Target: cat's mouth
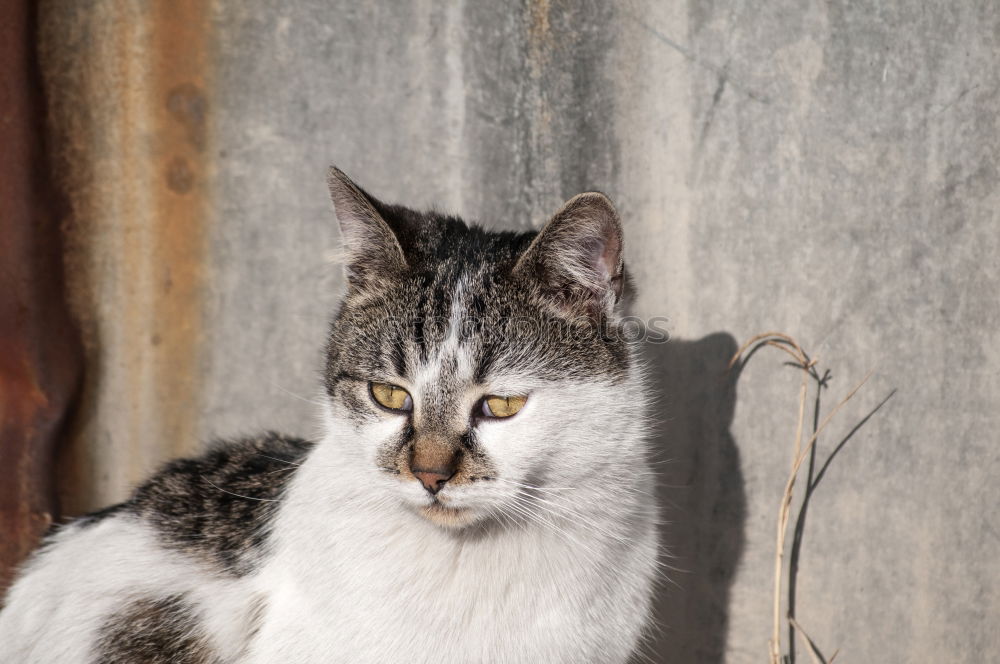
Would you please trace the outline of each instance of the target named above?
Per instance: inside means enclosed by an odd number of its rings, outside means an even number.
[[[468,525],[475,521],[475,517],[473,512],[470,508],[453,507],[449,506],[435,498],[431,503],[420,508],[420,514],[435,524],[450,528],[460,528]]]

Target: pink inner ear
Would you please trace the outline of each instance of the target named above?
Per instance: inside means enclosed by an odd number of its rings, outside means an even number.
[[[594,268],[600,280],[604,282],[609,282],[614,279],[617,275],[620,257],[620,242],[613,232],[609,234],[606,234],[598,244],[599,250],[594,262]]]
[[[598,276],[603,281],[609,281],[613,276],[612,272],[614,268],[611,264],[612,258],[605,244],[604,250],[598,256],[595,266]]]
[[[606,233],[601,243],[599,252],[594,262],[594,268],[601,282],[608,285],[609,290],[613,293],[616,301],[622,295],[624,284],[624,279],[621,270],[621,240],[612,227],[611,232]]]
[[[592,312],[609,305],[608,294],[614,302],[621,294],[623,286],[621,229],[615,212],[611,204],[603,194],[592,192],[579,195],[567,202],[542,230],[518,261],[515,270],[523,270],[538,280],[563,305],[574,307],[586,306]],[[589,301],[566,304],[568,298]]]

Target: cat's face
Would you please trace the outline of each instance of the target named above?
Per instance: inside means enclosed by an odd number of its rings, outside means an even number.
[[[611,204],[600,194],[585,194],[570,201],[540,234],[495,233],[468,226],[458,220],[378,203],[335,170],[331,174],[331,190],[345,242],[349,290],[331,329],[327,352],[326,383],[330,444],[342,446],[348,468],[340,469],[363,491],[397,503],[440,525],[457,529],[487,519],[530,519],[529,505],[585,482],[612,481],[602,470],[633,454],[627,439],[636,428],[644,395],[636,392],[634,357],[616,326],[614,310],[623,282],[620,227]]]

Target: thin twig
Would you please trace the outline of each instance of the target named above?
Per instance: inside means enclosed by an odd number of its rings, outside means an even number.
[[[785,344],[775,340],[769,340],[762,342],[765,345],[773,347],[783,351],[793,357],[797,366],[807,365],[811,366],[815,364],[815,360],[809,361],[805,354],[800,350],[797,352]]]
[[[809,357],[792,337],[775,331],[756,335],[743,344],[730,361],[729,368],[736,366],[747,352],[751,355],[763,345],[771,346],[790,354],[803,373],[799,394],[799,408],[795,434],[791,469],[783,491],[777,519],[773,601],[773,633],[768,645],[771,664],[781,664],[781,637],[782,619],[780,613],[784,548],[796,479],[802,464],[812,451],[821,433],[836,414],[860,389],[872,375],[872,370],[830,411],[806,443],[802,444],[804,421],[809,377],[816,378],[819,390],[825,385],[815,368],[818,360]],[[791,614],[786,616],[792,629],[800,632],[808,643],[811,655],[817,664],[823,664],[823,659],[815,645]],[[829,662],[836,658],[837,650]]]
[[[815,444],[821,432],[843,405],[847,403],[867,381],[872,374],[871,370],[867,375],[853,388],[843,400],[836,405],[823,421],[796,458],[786,483],[779,509],[777,543],[775,560],[776,578],[774,586],[774,603],[775,611],[780,611],[781,585],[781,576],[784,548],[784,542],[787,531],[788,516],[793,494],[795,479],[802,464]],[[780,615],[775,623],[772,638],[772,659],[775,664],[780,664]]]
[[[729,368],[733,367],[743,355],[747,349],[753,346],[764,339],[775,339],[783,341],[795,348],[803,358],[805,354],[797,342],[789,336],[778,332],[767,332],[756,335],[743,344],[740,348],[734,355],[729,364]]]
[[[802,635],[809,649],[810,654],[814,664],[827,664],[816,646],[814,642],[808,634],[794,618],[794,617],[788,614],[787,618],[790,624],[794,627],[796,631]]]
[[[873,374],[875,370],[870,370],[865,376],[844,398],[841,402],[836,405],[823,421],[802,450],[800,455],[793,467],[793,473],[796,473],[806,458],[809,452],[815,444],[820,434],[833,417],[840,409],[844,405],[854,396]]]
[[[802,438],[806,405],[810,363],[803,361],[802,366],[802,380],[800,388],[798,417],[792,458],[793,464],[792,484],[786,494],[787,500],[783,501],[779,515],[779,519],[776,545],[773,610],[772,657],[774,664],[780,664],[781,640],[780,634],[781,628],[780,608],[781,602],[781,582],[785,541],[795,475],[794,468],[794,463],[801,455]],[[777,346],[787,351],[787,347]]]

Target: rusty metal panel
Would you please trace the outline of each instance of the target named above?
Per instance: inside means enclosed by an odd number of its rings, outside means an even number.
[[[68,315],[63,289],[62,246],[55,192],[51,186],[44,150],[41,87],[34,51],[34,4],[26,0],[0,3],[0,222],[0,598],[10,579],[14,568],[30,552],[56,515],[53,465],[56,447],[65,434],[65,419],[77,389],[81,369],[79,340]]]
[[[209,6],[197,0],[170,2],[104,1],[86,3],[42,2],[41,40],[58,174],[68,192],[73,216],[68,229],[67,261],[72,307],[82,326],[88,372],[71,445],[62,453],[60,494],[69,513],[80,513],[123,498],[131,485],[164,459],[197,449],[196,425],[199,399],[205,230],[210,218],[212,116]]]

